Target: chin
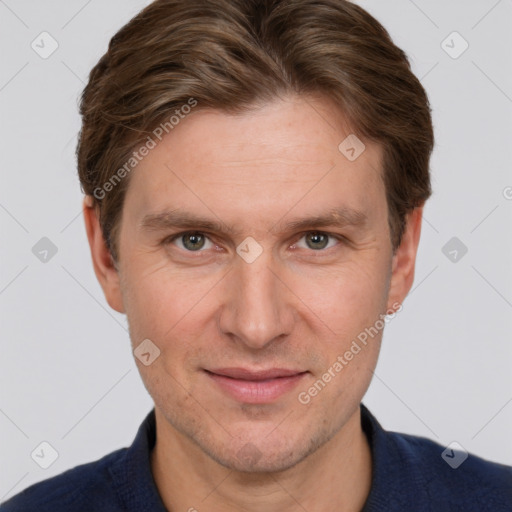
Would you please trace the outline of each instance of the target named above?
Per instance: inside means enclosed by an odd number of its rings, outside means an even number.
[[[271,442],[263,442],[254,441],[242,442],[239,438],[238,442],[220,445],[215,442],[195,439],[200,449],[219,464],[228,469],[242,473],[251,473],[258,474],[283,472],[294,467],[315,451],[327,441],[329,437],[325,432],[309,433],[305,432],[301,434],[297,432],[295,436],[291,437],[289,432],[283,432],[281,439],[275,439]]]

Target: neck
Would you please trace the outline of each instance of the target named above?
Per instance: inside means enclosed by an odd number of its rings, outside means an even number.
[[[316,451],[294,466],[284,471],[272,473],[243,473],[226,468],[210,458],[191,440],[172,427],[156,408],[156,443],[151,455],[151,468],[155,482],[163,502],[169,512],[188,511],[230,512],[244,510],[250,512],[286,512],[299,509],[320,512],[336,510],[344,512],[360,512],[370,491],[372,469],[371,452],[366,436],[362,430],[359,408],[338,433]]]

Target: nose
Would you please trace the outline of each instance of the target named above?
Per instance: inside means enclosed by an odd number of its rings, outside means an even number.
[[[281,340],[292,331],[294,322],[293,295],[285,283],[283,277],[279,275],[278,265],[274,265],[270,251],[266,250],[252,263],[248,263],[241,258],[235,260],[234,267],[224,281],[224,301],[222,305],[219,322],[219,327],[224,335],[228,335],[239,343],[250,349],[257,350],[263,349],[277,340]]]

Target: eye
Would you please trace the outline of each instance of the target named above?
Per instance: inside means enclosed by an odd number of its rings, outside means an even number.
[[[212,248],[213,244],[206,235],[200,232],[192,231],[194,232],[187,232],[178,234],[173,236],[165,241],[165,244],[173,243],[183,250],[190,252],[199,252],[203,249],[207,250]]]
[[[304,239],[305,241],[306,247],[302,246],[302,248],[311,249],[315,251],[321,251],[325,249],[328,249],[338,244],[334,243],[329,245],[330,241],[334,242],[336,241],[340,241],[341,237],[336,237],[327,233],[313,231],[305,234],[299,241]]]
[[[182,232],[167,238],[162,243],[165,245],[172,244],[187,252],[194,252],[199,253],[215,247],[215,244],[204,233],[197,231],[189,231],[187,232]],[[312,231],[304,234],[292,247],[295,247],[312,250],[318,252],[323,252],[337,245],[342,241],[343,237],[317,231]],[[300,244],[303,239],[306,244]]]

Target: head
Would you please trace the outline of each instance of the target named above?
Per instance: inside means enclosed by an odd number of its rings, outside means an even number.
[[[353,418],[370,382],[379,352],[385,316],[399,309],[413,281],[423,204],[430,194],[429,161],[434,142],[428,100],[403,51],[396,47],[383,27],[359,6],[342,0],[156,0],[113,36],[107,52],[93,69],[80,104],[83,123],[77,152],[80,181],[86,196],[84,213],[95,271],[110,306],[127,315],[133,349],[149,338],[160,354],[147,366],[137,359],[141,375],[161,417],[186,440],[221,464],[244,471],[281,470],[296,464],[325,444]],[[211,370],[230,367],[293,369],[302,374],[294,388],[274,399],[259,403],[236,399],[212,381]],[[242,457],[249,445],[258,457]],[[290,420],[277,427],[287,414]]]

